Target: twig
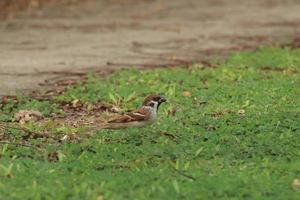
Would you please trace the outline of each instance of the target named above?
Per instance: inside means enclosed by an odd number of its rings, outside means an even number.
[[[165,136],[174,141],[178,143],[178,136],[176,136],[176,135],[165,132],[160,132],[160,135]]]
[[[177,169],[173,166],[171,166],[173,170],[179,174],[180,175],[193,181],[196,181],[196,178],[190,175],[188,175]]]

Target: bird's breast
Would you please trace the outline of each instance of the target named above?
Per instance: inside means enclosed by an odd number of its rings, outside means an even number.
[[[149,121],[152,122],[156,121],[157,115],[155,110],[151,109],[150,112]]]

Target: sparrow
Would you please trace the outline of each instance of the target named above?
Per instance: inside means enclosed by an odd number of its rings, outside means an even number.
[[[161,103],[166,102],[166,100],[163,96],[159,95],[150,95],[145,98],[141,107],[125,114],[126,115],[123,115],[108,121],[104,126],[101,127],[104,129],[119,129],[135,127],[143,127],[150,124],[154,123],[156,121],[157,117],[158,108],[160,107]]]

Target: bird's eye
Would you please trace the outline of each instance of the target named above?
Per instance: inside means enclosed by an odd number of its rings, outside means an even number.
[[[154,107],[154,103],[150,103],[149,106]]]

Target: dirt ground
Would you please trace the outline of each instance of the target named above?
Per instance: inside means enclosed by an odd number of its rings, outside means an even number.
[[[38,9],[29,9],[23,12],[0,21],[0,95],[7,94],[14,94],[16,90],[28,91],[61,80],[77,77],[87,72],[95,72],[104,73],[108,71],[125,67],[156,67],[170,65],[179,65],[197,61],[202,62],[216,56],[225,56],[234,51],[250,49],[267,44],[286,44],[299,41],[300,25],[300,2],[296,0],[254,0],[250,1],[232,0],[192,0],[188,1],[178,0],[163,0],[159,1],[149,0],[90,0],[83,3],[60,6],[51,5]]]

